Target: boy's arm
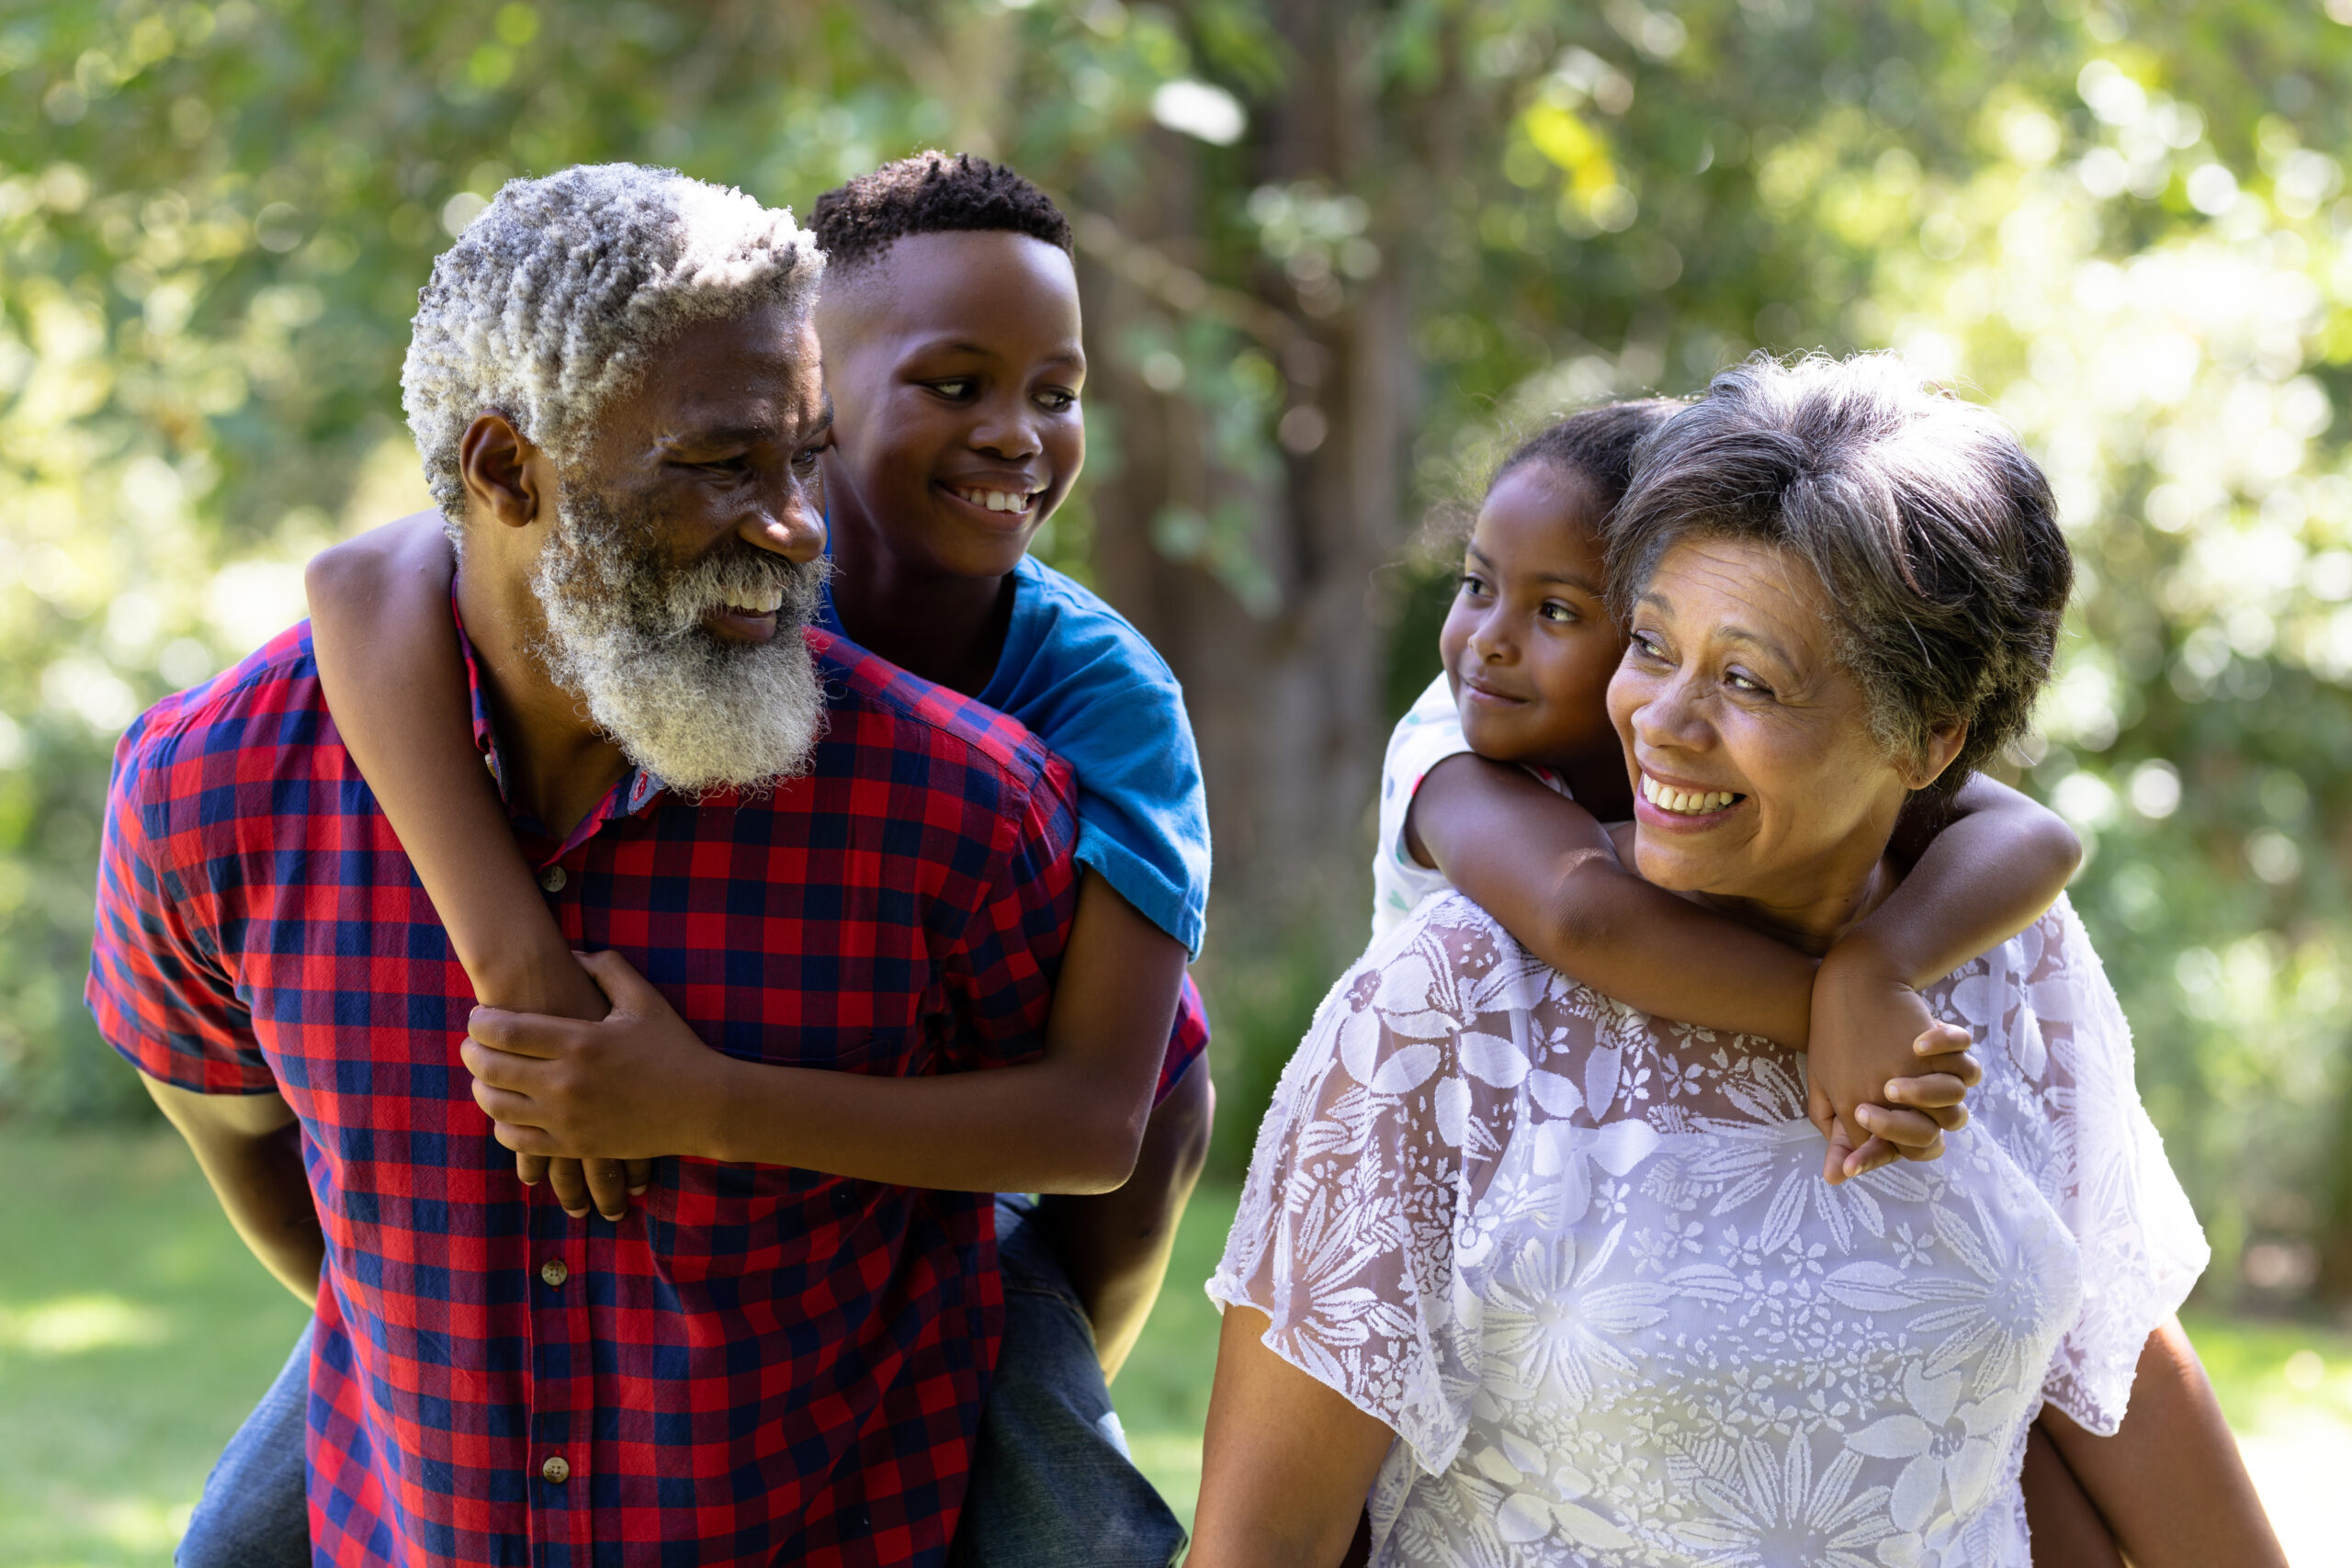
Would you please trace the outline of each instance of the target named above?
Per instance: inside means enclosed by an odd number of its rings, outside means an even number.
[[[406,850],[481,999],[522,1010],[601,1017],[602,998],[573,958],[514,840],[513,829],[474,743],[464,669],[449,609],[454,558],[436,513],[418,513],[370,532],[315,557],[305,573],[320,678],[340,735]]]
[[[594,1023],[478,1009],[463,1059],[477,1079],[475,1095],[508,1147],[538,1154],[635,1156],[684,1154],[727,1162],[787,1166],[889,1184],[967,1191],[1105,1192],[1120,1187],[1133,1171],[1182,982],[1186,952],[1090,871],[1082,883],[1047,1021],[1043,1059],[1017,1066],[908,1078],[747,1062],[711,1050],[617,953],[582,957],[611,999],[611,1016]]]
[[[2151,1335],[2138,1365],[2125,1416],[2113,1437],[2095,1437],[2052,1406],[2045,1406],[2040,1422],[2135,1568],[2195,1568],[2225,1562],[2236,1568],[2287,1568],[2287,1562],[2197,1355],[2176,1318]]]
[[[465,672],[449,609],[454,558],[437,513],[401,519],[320,554],[305,570],[314,648],[322,688],[341,737],[408,853],[481,1001],[584,1019],[603,1016],[604,998],[575,961],[514,842],[512,827],[473,742]],[[526,1156],[516,1163],[526,1183],[546,1175],[565,1208],[578,1217],[593,1203],[609,1218],[626,1212],[625,1190],[642,1188],[644,1170],[621,1171],[610,1161],[558,1166]]]
[[[1595,989],[1653,1014],[1713,1029],[1759,1034],[1799,1051],[1808,1047],[1815,961],[1775,940],[1642,880],[1620,863],[1609,835],[1590,814],[1516,768],[1463,753],[1442,761],[1425,776],[1407,818],[1415,840],[1452,884],[1494,916],[1532,955]]]

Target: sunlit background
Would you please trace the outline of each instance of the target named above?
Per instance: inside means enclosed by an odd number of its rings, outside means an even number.
[[[1185,678],[1209,771],[1221,868],[1203,979],[1216,1015],[1224,1126],[1185,1258],[1204,1269],[1264,1096],[1319,993],[1361,943],[1377,751],[1389,719],[1431,671],[1445,568],[1428,525],[1458,514],[1500,442],[1554,411],[1623,393],[1689,392],[1749,349],[1894,347],[2004,411],[2051,470],[2083,570],[2072,635],[2037,736],[2005,765],[2079,827],[2093,852],[2074,891],[2138,1030],[2142,1089],[2216,1247],[2195,1324],[2276,1508],[2317,1540],[2327,1473],[2352,1459],[2352,1062],[2344,991],[2352,749],[2352,207],[2341,161],[2352,113],[2352,0],[2142,7],[2065,0],[1538,4],[1497,0],[933,1],[707,0],[684,4],[0,3],[0,1179],[40,1203],[0,1201],[0,1562],[160,1562],[204,1469],[298,1319],[243,1258],[78,1006],[107,750],[142,705],[226,666],[300,615],[300,564],[324,543],[424,503],[396,397],[407,320],[433,257],[508,176],[616,156],[670,164],[795,207],[882,159],[932,144],[1003,156],[1057,193],[1077,225],[1091,359],[1088,477],[1040,547],[1127,610]],[[1183,1492],[1205,1393],[1205,1309],[1182,1279],[1119,1394],[1158,1473]]]

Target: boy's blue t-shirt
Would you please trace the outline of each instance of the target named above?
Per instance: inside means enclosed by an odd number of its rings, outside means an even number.
[[[1016,717],[1072,767],[1078,792],[1078,863],[1099,873],[1129,903],[1197,957],[1202,944],[1210,868],[1210,841],[1200,761],[1177,679],[1147,640],[1102,598],[1063,574],[1026,556],[1013,571],[1014,600],[1001,656],[978,702]],[[833,632],[842,630],[828,593],[819,623]]]

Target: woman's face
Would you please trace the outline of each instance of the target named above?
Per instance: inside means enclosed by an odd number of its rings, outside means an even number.
[[[1671,546],[1634,607],[1627,654],[1610,688],[1609,707],[1634,773],[1637,869],[1655,885],[1752,904],[1781,926],[1826,941],[1855,914],[1909,790],[1931,780],[1960,745],[1957,728],[1938,742],[1932,770],[1888,757],[1871,734],[1864,692],[1833,658],[1832,607],[1811,569],[1773,546],[1705,537]]]

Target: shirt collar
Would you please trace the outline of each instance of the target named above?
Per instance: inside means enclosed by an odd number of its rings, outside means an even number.
[[[638,815],[649,810],[669,789],[664,782],[650,771],[631,765],[605,798],[571,833],[550,859],[559,858],[596,833],[607,821]],[[463,625],[454,578],[451,590],[451,613],[467,676],[474,743],[504,802],[506,788],[478,656]],[[526,822],[518,824],[535,829],[538,824]]]

